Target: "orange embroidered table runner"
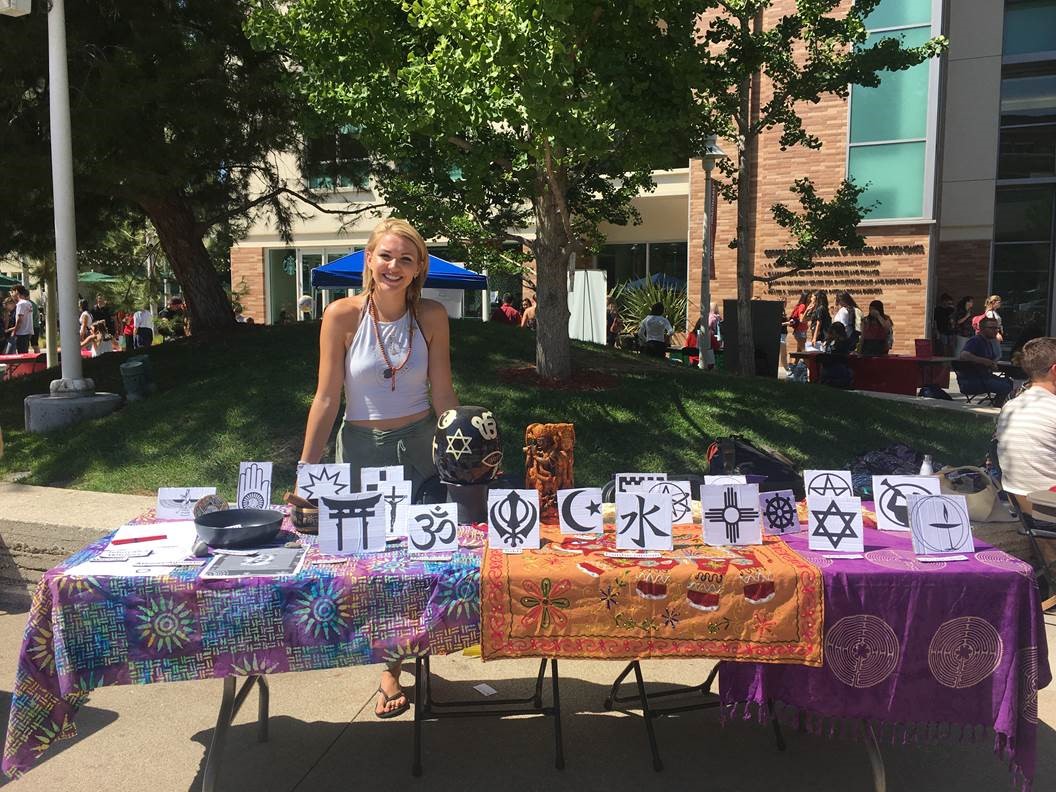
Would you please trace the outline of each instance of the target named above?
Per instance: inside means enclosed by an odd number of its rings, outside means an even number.
[[[481,584],[482,655],[485,660],[520,657],[624,659],[659,657],[694,657],[821,666],[822,660],[821,630],[823,610],[820,570],[790,549],[779,537],[766,536],[764,545],[745,547],[711,547],[703,544],[700,526],[675,525],[674,551],[657,558],[614,558],[615,539],[610,525],[603,536],[561,536],[557,525],[543,525],[541,548],[511,555],[489,548],[485,553]]]

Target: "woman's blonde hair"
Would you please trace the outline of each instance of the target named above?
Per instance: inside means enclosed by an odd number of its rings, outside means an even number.
[[[366,246],[366,252],[372,255],[382,237],[389,234],[398,236],[414,245],[418,256],[419,272],[407,289],[407,302],[413,307],[417,307],[428,273],[429,260],[427,248],[424,240],[417,230],[406,220],[391,217],[383,220],[374,228]],[[373,274],[364,257],[363,286],[369,296],[375,288]]]
[[[995,305],[1003,299],[998,295],[994,294],[986,298],[985,303],[985,308],[988,310],[992,309],[994,305]]]

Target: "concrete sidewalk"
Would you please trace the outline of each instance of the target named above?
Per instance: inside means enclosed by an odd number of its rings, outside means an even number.
[[[268,792],[411,788],[435,790],[488,789],[499,783],[509,790],[627,790],[656,787],[721,790],[871,790],[870,762],[861,743],[785,732],[788,750],[777,752],[770,728],[746,721],[722,727],[714,710],[687,713],[655,723],[666,770],[659,775],[652,771],[644,727],[637,714],[605,712],[601,703],[623,663],[600,661],[560,662],[566,770],[555,770],[552,721],[536,717],[446,721],[424,724],[424,777],[415,780],[410,773],[412,742],[411,712],[393,721],[376,720],[373,709],[380,665],[271,676],[270,741],[256,742],[256,697],[251,695],[230,733],[220,775],[220,790]],[[98,688],[76,720],[80,736],[52,747],[24,778],[7,786],[15,790],[105,789],[126,792],[188,792],[201,787],[205,750],[212,736],[223,684],[220,680]],[[52,526],[55,554],[70,543],[75,547],[152,506],[152,499],[0,486],[0,534],[7,539],[13,526],[34,535]],[[889,790],[999,790],[1009,788],[1009,774],[992,750],[992,735],[971,744],[883,746]],[[486,680],[504,697],[529,694],[538,661],[505,661],[483,664],[479,659],[456,655],[433,660],[435,695],[441,699],[483,699],[471,686]],[[1038,791],[1056,787],[1056,686],[1039,693]],[[16,606],[0,617],[0,685],[4,727],[26,614]],[[642,664],[649,683],[691,685],[704,681],[712,662],[669,660]],[[1049,618],[1049,663],[1056,668],[1056,619]],[[403,681],[410,689],[414,681],[408,672]]]

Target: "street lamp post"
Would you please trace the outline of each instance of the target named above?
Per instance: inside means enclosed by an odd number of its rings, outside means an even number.
[[[700,296],[700,323],[697,335],[698,355],[698,364],[701,369],[711,368],[714,364],[714,354],[711,347],[711,332],[708,319],[711,301],[710,282],[710,263],[714,241],[711,234],[712,216],[712,193],[713,187],[711,173],[717,161],[726,157],[726,153],[718,146],[716,135],[709,135],[705,140],[702,162],[705,177],[703,235]]]

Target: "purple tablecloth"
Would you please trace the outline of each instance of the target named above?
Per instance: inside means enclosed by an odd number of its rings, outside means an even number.
[[[471,529],[461,529],[459,540],[469,544],[447,561],[420,561],[408,555],[402,544],[377,555],[350,557],[338,563],[316,563],[320,555],[314,546],[309,549],[305,566],[294,576],[202,580],[199,568],[182,568],[165,577],[72,577],[64,571],[96,555],[107,545],[109,537],[94,543],[47,572],[40,580],[33,599],[17,668],[2,766],[4,774],[14,778],[26,771],[57,740],[75,735],[73,719],[92,689],[100,686],[257,675],[393,661],[422,655],[451,653],[479,642],[479,579],[481,551]]]
[[[779,720],[818,733],[859,732],[868,721],[880,737],[901,742],[974,735],[980,725],[995,731],[995,753],[1008,760],[1016,782],[1029,789],[1034,775],[1039,691],[1051,681],[1045,634],[1037,587],[1030,566],[1007,554],[977,541],[978,552],[967,561],[925,564],[915,559],[908,535],[866,529],[864,560],[831,560],[808,550],[806,533],[785,537],[792,548],[822,568],[825,600],[823,667],[723,662],[719,678],[723,717],[765,718],[769,700]]]

